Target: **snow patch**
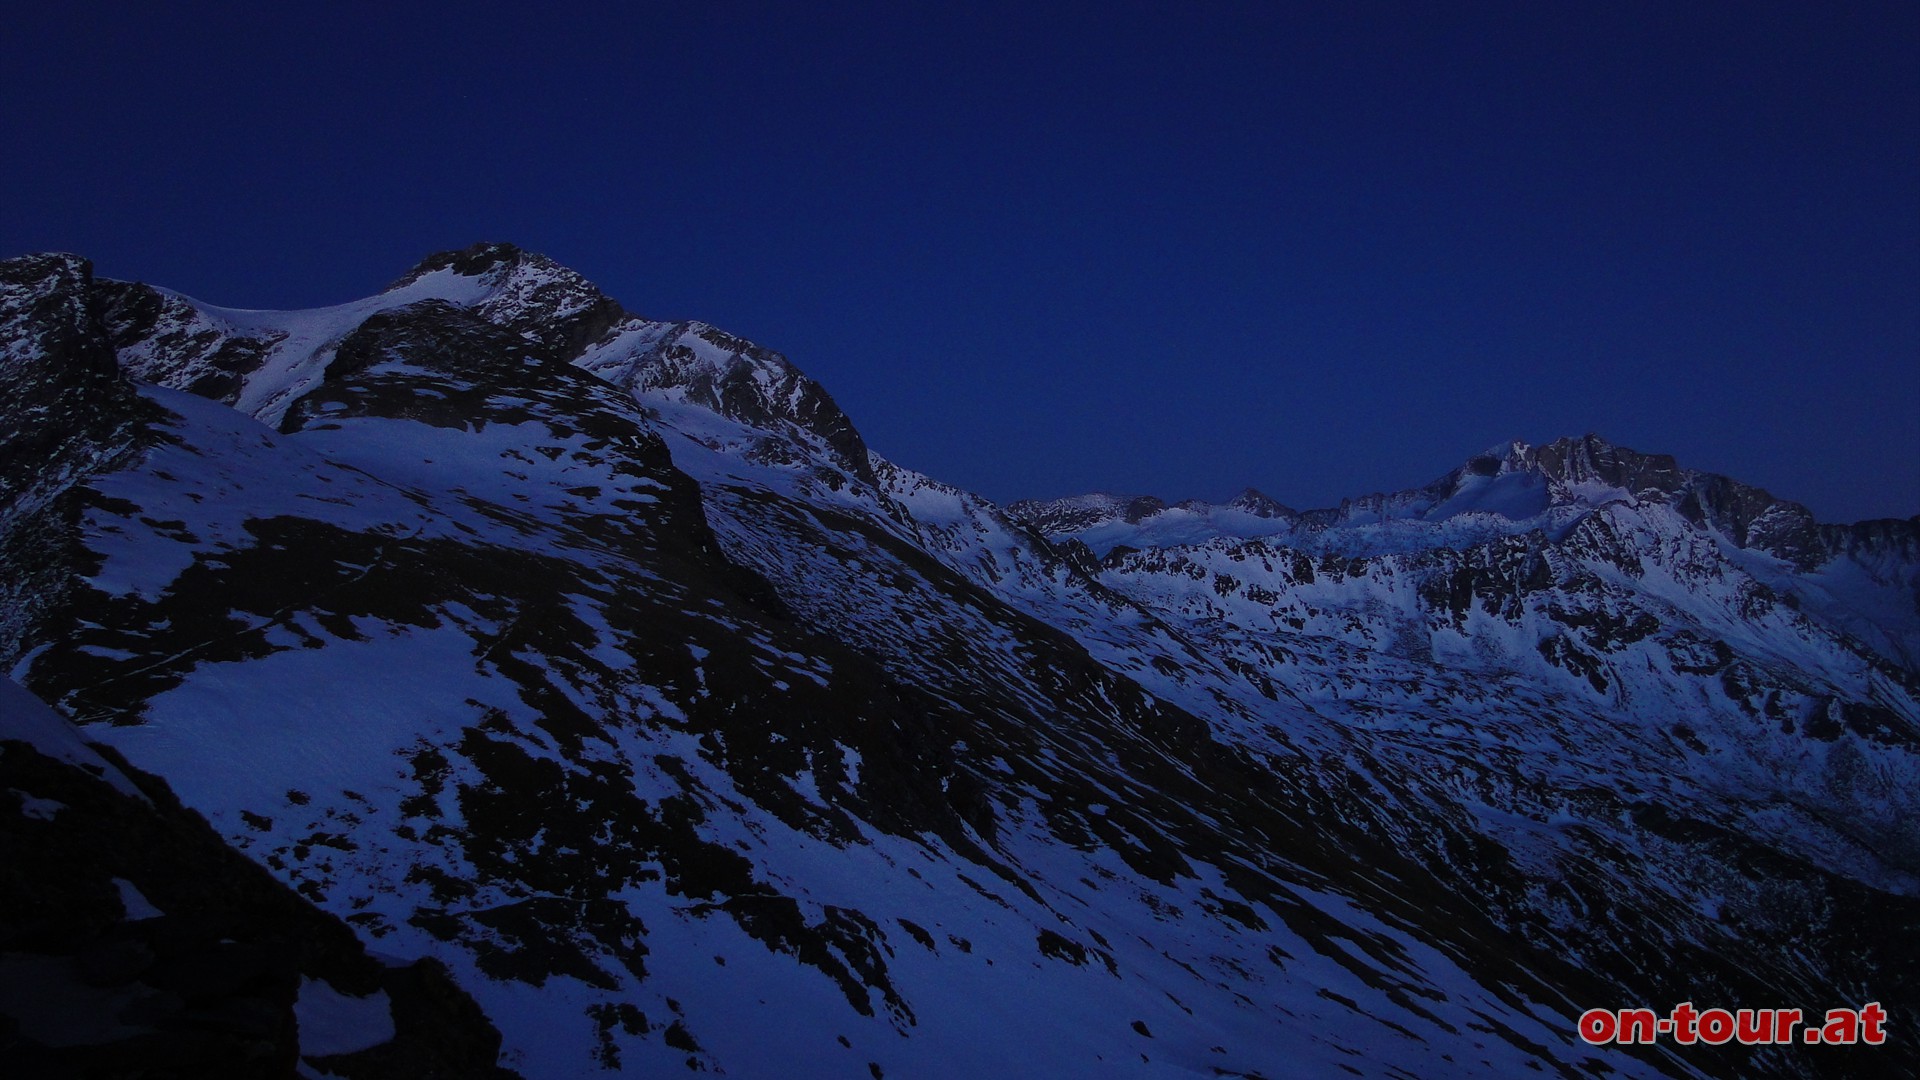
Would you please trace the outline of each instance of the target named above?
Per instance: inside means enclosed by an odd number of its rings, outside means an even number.
[[[304,1057],[320,1057],[358,1052],[393,1040],[395,1030],[388,995],[382,990],[363,997],[352,997],[338,991],[324,981],[304,977],[294,1007],[298,1029],[300,1054]]]

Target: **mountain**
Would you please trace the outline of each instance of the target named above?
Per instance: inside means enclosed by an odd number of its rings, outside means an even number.
[[[1153,496],[1121,496],[1097,493],[1049,501],[1025,500],[1008,505],[1007,512],[1051,538],[1080,540],[1102,555],[1115,546],[1175,546],[1223,536],[1249,537],[1275,535],[1291,530],[1299,521],[1299,514],[1250,487],[1225,504],[1212,504],[1199,500],[1183,500],[1171,505]]]
[[[0,264],[0,356],[12,393],[0,402],[0,661],[46,707],[32,729],[155,779],[222,841],[382,958],[445,972],[502,1039],[497,1065],[528,1077],[702,1071],[738,1076],[1898,1075],[1920,1066],[1920,1045],[1899,1020],[1920,1003],[1920,689],[1914,521],[1830,527],[1761,491],[1589,438],[1485,453],[1426,488],[1298,513],[1252,491],[1223,506],[1103,496],[1002,508],[877,456],[825,390],[776,353],[704,324],[640,318],[552,260],[495,243],[430,257],[375,298],[312,312],[237,311],[94,275],[78,257],[33,256]],[[1895,1018],[1879,1047],[1590,1047],[1573,1022],[1589,1006],[1832,1007],[1875,1000]],[[53,1046],[43,1022],[3,1008],[19,1045]],[[78,837],[90,873],[146,886]],[[5,963],[77,949],[10,937]],[[23,812],[6,819],[23,850],[49,822]],[[369,984],[340,977],[331,993],[365,1003]]]
[[[1491,448],[1422,488],[1345,500],[1336,508],[1291,512],[1251,489],[1225,505],[1095,495],[1011,504],[1008,511],[1056,543],[1084,542],[1096,555],[1200,545],[1236,539],[1261,539],[1298,551],[1376,556],[1442,549],[1465,550],[1494,539],[1537,533],[1557,544],[1589,520],[1616,515],[1709,538],[1750,578],[1771,587],[1905,670],[1920,667],[1920,516],[1840,525],[1819,525],[1807,508],[1724,476],[1681,468],[1670,456],[1638,453],[1591,435],[1534,447],[1518,441]]]

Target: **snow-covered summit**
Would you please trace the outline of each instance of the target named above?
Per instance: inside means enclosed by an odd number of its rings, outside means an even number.
[[[1285,536],[1300,544],[1318,545],[1327,531],[1364,529],[1390,549],[1456,543],[1468,535],[1490,536],[1542,528],[1558,534],[1582,514],[1615,503],[1663,505],[1724,535],[1736,546],[1766,553],[1808,568],[1818,564],[1849,534],[1818,525],[1804,507],[1727,477],[1680,467],[1670,455],[1641,453],[1590,434],[1535,446],[1517,440],[1495,445],[1422,487],[1350,498],[1333,507],[1295,512],[1253,490],[1220,507],[1194,501],[1169,504],[1150,496],[1119,498],[1102,494],[1010,504],[1009,510],[1052,538],[1081,540],[1100,553],[1115,547],[1163,547],[1202,542],[1213,537]],[[1325,540],[1364,551],[1367,542],[1353,533]]]
[[[349,338],[375,316],[417,305],[438,303],[471,311],[490,322],[516,329],[534,347],[550,349],[563,344],[572,327],[619,309],[578,276],[539,256],[527,255],[508,245],[481,245],[428,258],[381,293],[364,299],[317,309],[283,310],[239,309],[217,306],[167,290],[136,283],[102,282],[100,316],[128,373],[138,380],[218,399],[266,423],[278,425],[295,402],[325,381],[330,364]]]
[[[280,425],[296,402],[322,384],[343,346],[377,316],[421,305],[444,305],[520,337],[530,354],[572,363],[628,391],[693,404],[792,439],[824,446],[847,473],[871,480],[866,447],[851,422],[821,386],[774,352],[697,321],[661,322],[633,315],[582,276],[548,258],[504,243],[485,243],[429,256],[376,296],[327,308],[287,311],[229,309],[142,284],[105,283],[102,315],[127,371],[139,380],[216,398],[269,424]]]

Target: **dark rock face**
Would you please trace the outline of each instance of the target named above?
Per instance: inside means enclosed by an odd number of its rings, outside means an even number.
[[[526,257],[526,253],[511,243],[497,242],[478,242],[464,249],[443,251],[430,255],[391,285],[387,291],[394,291],[405,287],[436,271],[449,270],[463,277],[478,277],[510,268]]]
[[[1591,434],[1578,439],[1563,439],[1530,452],[1532,464],[1550,481],[1566,489],[1584,483],[1596,483],[1633,493],[1634,497],[1672,502],[1684,516],[1729,536],[1738,546],[1766,552],[1808,570],[1823,560],[1818,528],[1810,512],[1798,504],[1778,499],[1759,489],[1722,476],[1682,469],[1670,455],[1642,453],[1615,446]]]
[[[1851,555],[1883,557],[1902,562],[1920,561],[1920,515],[1906,519],[1877,519],[1846,525],[1819,525],[1820,542],[1825,553],[1832,556]]]
[[[1679,492],[1685,484],[1686,476],[1671,455],[1645,454],[1616,447],[1595,435],[1590,434],[1578,439],[1563,439],[1537,449],[1532,455],[1533,462],[1547,477],[1565,484],[1595,482],[1633,492],[1656,492],[1669,495]]]
[[[178,381],[191,393],[233,404],[248,374],[257,370],[284,334],[249,335],[219,325],[182,299],[141,284],[101,281],[95,288],[101,324],[127,372],[142,381],[161,383]]]
[[[90,470],[105,466],[130,448],[146,410],[121,375],[114,352],[101,337],[90,262],[69,256],[45,255],[0,262],[0,360],[9,390],[0,407],[0,508],[24,509],[42,501]]]
[[[1296,516],[1296,512],[1268,496],[1252,488],[1247,488],[1225,505],[1229,508],[1252,514],[1258,517],[1283,519]]]
[[[109,470],[131,457],[151,438],[147,423],[157,414],[122,376],[114,352],[104,338],[91,263],[69,255],[43,255],[0,262],[0,374],[8,389],[0,399],[0,558],[9,569],[0,579],[0,663],[11,664],[32,621],[54,608],[71,592],[73,575],[88,559],[72,542],[73,528],[87,495],[74,489],[89,476]]]
[[[1169,504],[1153,496],[1119,496],[1097,494],[1052,502],[1022,501],[1009,505],[1009,512],[1045,535],[1078,531],[1107,520],[1119,520],[1131,524],[1137,524],[1166,510]],[[1176,505],[1188,508],[1203,507],[1207,504],[1190,501]]]

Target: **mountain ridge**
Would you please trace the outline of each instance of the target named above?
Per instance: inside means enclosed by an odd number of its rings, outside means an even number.
[[[1128,528],[1181,512],[1200,526],[1182,543],[1091,546],[874,454],[824,390],[773,352],[701,324],[641,320],[562,267],[504,245],[431,255],[378,297],[308,313],[237,312],[31,260],[3,263],[4,363],[24,395],[68,408],[4,413],[6,464],[48,482],[0,502],[0,578],[17,597],[0,650],[17,680],[135,766],[164,778],[223,838],[386,952],[440,961],[502,1031],[501,1063],[530,1076],[693,1068],[743,1075],[962,1075],[1128,1069],[1142,1076],[1356,1070],[1378,1074],[1859,1075],[1920,1060],[1912,1040],[1819,1057],[1783,1048],[1589,1048],[1572,1034],[1578,1008],[1595,1001],[1838,1004],[1863,987],[1898,1009],[1920,996],[1901,958],[1920,936],[1919,715],[1910,539],[1896,526],[1849,529],[1814,571],[1795,562],[1797,516],[1664,465],[1582,443],[1550,457],[1573,497],[1626,480],[1636,494],[1506,519],[1501,460],[1456,469],[1446,489],[1380,505],[1439,517],[1286,517],[1251,495],[1233,513],[1287,533],[1229,536],[1205,512],[1159,503]]]
[[[1591,432],[1581,436],[1565,436],[1536,446],[1517,439],[1495,445],[1466,459],[1460,466],[1421,486],[1345,498],[1337,506],[1296,510],[1251,487],[1224,503],[1099,491],[1053,499],[1020,499],[1007,505],[1016,512],[1039,519],[1064,512],[1126,506],[1122,515],[1130,524],[1167,508],[1193,510],[1248,509],[1260,516],[1313,521],[1333,521],[1349,517],[1355,509],[1411,504],[1422,495],[1439,504],[1458,492],[1464,479],[1530,472],[1563,488],[1550,496],[1574,503],[1581,499],[1571,488],[1592,479],[1632,495],[1654,490],[1674,496],[1692,482],[1717,490],[1721,501],[1740,500],[1809,520],[1825,535],[1857,534],[1904,538],[1905,527],[1920,525],[1920,512],[1905,518],[1885,517],[1838,523],[1816,522],[1803,505],[1721,474],[1681,467],[1671,455],[1639,452]],[[1635,477],[1663,480],[1637,489],[1628,486]],[[1743,525],[1756,515],[1745,513]]]

